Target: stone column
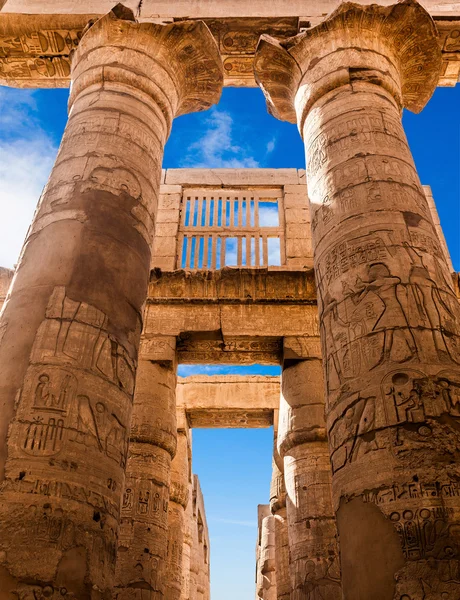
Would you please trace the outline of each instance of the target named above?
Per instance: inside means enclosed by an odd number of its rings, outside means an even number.
[[[195,481],[194,479],[192,502],[192,513],[193,517],[191,531],[192,529],[192,540],[190,566],[190,600],[198,600],[198,588],[200,569],[200,556],[199,551],[198,530],[196,506],[196,492]]]
[[[338,522],[344,591],[346,600],[413,600],[451,598],[460,596],[460,412],[457,405],[460,391],[460,312],[451,277],[401,124],[402,107],[419,112],[433,93],[439,74],[440,56],[435,27],[427,12],[413,0],[407,0],[390,7],[342,4],[324,23],[282,44],[267,38],[260,41],[255,68],[273,113],[283,119],[296,121],[304,138],[307,158],[307,180],[312,212],[312,229],[327,396],[327,424],[333,471],[333,500]]]
[[[303,360],[285,358],[291,354],[286,339],[284,345],[285,360],[281,380],[280,421],[278,435],[278,451],[284,462],[284,477],[286,489],[286,508],[288,528],[291,600],[320,597],[326,600],[341,600],[340,572],[335,517],[332,506],[331,487],[331,471],[324,416],[324,389],[321,360],[318,356]],[[319,343],[313,340],[307,354],[319,354]]]
[[[164,585],[168,539],[168,509],[171,468],[171,462],[176,452],[177,425],[176,420],[176,380],[175,337],[144,339],[141,344],[141,358],[137,372],[124,492],[123,496],[117,558],[114,600],[128,600],[132,598],[133,590],[141,588],[145,590],[143,600],[164,598]]]
[[[184,538],[182,558],[182,581],[183,581],[180,600],[190,600],[191,593],[190,588],[191,555],[192,554],[193,536],[193,529],[192,531],[193,523],[193,489],[192,482],[189,482],[189,489],[188,500],[185,515],[185,519]]]
[[[219,98],[222,74],[218,49],[206,26],[200,22],[183,22],[166,26],[135,23],[131,12],[120,5],[87,29],[73,55],[69,119],[55,165],[28,234],[0,323],[0,598],[86,598],[107,600],[112,594],[117,539],[143,306],[147,291],[154,219],[164,146],[175,115],[208,107]]]
[[[180,600],[183,583],[182,576],[183,572],[182,565],[182,557],[184,540],[186,528],[186,517],[185,513],[189,498],[189,486],[191,478],[191,465],[190,436],[186,420],[185,411],[180,416],[177,433],[177,452],[172,462],[168,512],[167,520],[168,526],[168,545],[165,578],[165,600]]]
[[[210,551],[209,535],[208,531],[204,499],[198,475],[193,475],[194,481],[194,485],[196,496],[196,524],[197,536],[196,540],[197,544],[195,552],[197,558],[198,568],[196,595],[197,600],[209,600],[210,592],[210,569],[209,571],[210,559],[209,555]]]
[[[260,567],[262,578],[263,600],[276,600],[277,596],[276,581],[275,543],[275,520],[273,515],[270,514],[262,520],[261,535],[260,558]]]
[[[270,494],[270,506],[271,512],[274,518],[275,538],[275,563],[277,600],[290,600],[290,594],[289,553],[288,530],[286,504],[286,492],[284,480],[284,466],[281,471],[277,463],[283,462],[274,460]]]
[[[263,567],[262,544],[262,535],[264,519],[270,515],[270,505],[258,505],[257,509],[258,513],[257,517],[258,525],[256,551],[256,600],[264,600],[264,584]]]

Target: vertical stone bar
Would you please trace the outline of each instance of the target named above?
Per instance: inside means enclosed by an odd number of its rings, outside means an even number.
[[[171,462],[176,452],[177,425],[176,420],[176,378],[175,337],[143,339],[141,343],[140,360],[137,373],[125,484],[122,504],[114,594],[114,600],[129,600],[136,589],[145,589],[144,600],[163,598],[168,539],[168,510]]]
[[[289,546],[289,564],[291,588],[290,600],[300,600],[317,596],[326,600],[338,600],[342,599],[336,525],[332,506],[331,485],[331,471],[324,416],[324,389],[321,360],[317,357],[306,360],[287,359],[284,364],[281,381],[282,389],[280,408],[280,422],[278,434],[278,451],[284,462],[284,476],[286,488],[286,504]],[[289,348],[285,340],[285,357],[289,355]]]
[[[286,492],[284,480],[284,468],[282,464],[283,460],[274,460],[270,494],[270,506],[271,512],[274,518],[275,538],[275,563],[277,600],[290,600],[290,589],[291,591],[289,568],[289,548],[287,519],[286,500]],[[277,463],[280,463],[282,470],[279,468]]]
[[[165,577],[165,600],[180,600],[182,587],[182,556],[186,524],[185,512],[188,504],[189,485],[191,478],[191,458],[190,435],[186,420],[185,411],[180,416],[177,433],[177,450],[171,466],[171,477],[168,512],[168,545]]]
[[[261,40],[255,68],[272,110],[278,117],[297,122],[305,142],[307,161],[306,174],[312,212],[312,232],[327,393],[327,424],[333,472],[333,498],[339,530],[344,595],[347,600],[416,600],[460,597],[460,415],[458,404],[460,385],[460,312],[451,277],[401,123],[402,107],[419,112],[429,99],[439,78],[440,56],[435,27],[428,13],[414,0],[407,0],[390,7],[343,4],[322,24],[281,45],[270,39]]]
[[[164,144],[176,115],[210,106],[219,97],[222,67],[216,43],[203,22],[184,22],[165,26],[135,23],[131,12],[120,5],[86,30],[73,56],[69,119],[55,165],[25,242],[9,297],[2,311],[0,357],[0,598],[60,598],[65,593],[69,598],[107,600],[112,594],[116,548],[143,306],[147,291],[154,216],[156,208]]]

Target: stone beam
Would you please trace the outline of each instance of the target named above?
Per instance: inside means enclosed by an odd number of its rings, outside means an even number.
[[[75,2],[71,0],[57,0],[44,3],[39,0],[6,0],[0,15],[0,84],[14,87],[37,88],[68,87],[70,80],[70,53],[77,45],[87,24],[107,13],[116,0],[102,0]],[[151,1],[127,0],[123,4],[133,10],[140,21],[162,23],[190,18],[204,20],[216,39],[222,57],[224,69],[224,86],[254,87],[253,63],[256,46],[261,35],[267,34],[281,40],[289,38],[320,22],[340,3],[336,0],[318,2],[297,0],[272,3],[261,0],[253,2],[236,2],[229,0],[223,2],[195,1],[191,9],[190,2]],[[439,80],[440,86],[453,86],[458,82],[460,74],[460,9],[458,3],[426,0],[423,4],[435,18],[439,33],[439,40],[443,54],[443,65]],[[381,0],[379,4],[392,4],[386,0]]]
[[[279,0],[275,3],[270,3],[265,0],[220,0],[214,3],[207,0],[196,0],[192,3],[188,0],[141,0],[125,0],[124,4],[137,13],[138,18],[144,19],[191,18],[252,17],[277,17],[302,15],[311,20],[314,24],[322,20],[340,4],[340,0]],[[48,0],[44,4],[43,0],[0,0],[0,6],[4,4],[3,11],[16,13],[81,14],[92,13],[103,14],[109,11],[113,6],[114,0],[108,0]],[[460,6],[455,0],[425,0],[421,3],[433,16],[460,17]],[[379,0],[375,3],[371,0],[364,0],[361,4],[368,4],[377,3],[381,5],[392,5],[392,0]]]
[[[274,415],[279,406],[280,388],[280,382],[279,377],[263,376],[204,376],[200,375],[183,378],[179,378],[176,391],[178,409],[185,409],[191,428],[252,428],[269,427],[274,424]]]
[[[179,363],[253,363],[280,364],[283,336],[318,336],[318,329],[315,290],[312,271],[279,271],[268,269],[226,268],[219,271],[191,272],[178,271],[162,273],[154,270],[151,275],[149,298],[145,313],[144,332],[145,337],[172,335],[178,336],[177,350]]]

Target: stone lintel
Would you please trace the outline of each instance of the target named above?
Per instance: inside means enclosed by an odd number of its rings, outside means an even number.
[[[274,424],[274,414],[279,405],[280,391],[280,377],[264,376],[199,376],[178,378],[177,390],[177,401],[178,411],[185,410],[191,428],[252,428],[269,427]]]
[[[280,364],[282,353],[282,343],[280,338],[240,336],[236,337],[223,336],[222,331],[214,332],[182,333],[178,340],[177,351],[177,359],[179,363],[192,364],[207,364],[211,363],[226,364]]]
[[[176,169],[166,169],[164,183],[168,185],[180,185],[184,187],[193,186],[198,186],[202,187],[211,186],[262,186],[266,187],[272,185],[282,186],[299,184],[303,170],[292,168],[264,169],[263,168],[239,169],[232,169],[228,168],[218,169],[190,168],[180,168]]]
[[[40,0],[8,0],[1,9],[3,1],[0,0],[0,80],[6,85],[15,87],[38,88],[68,87],[70,80],[70,53],[78,44],[84,29],[88,23],[106,14],[114,6],[114,1],[106,0],[79,2],[59,0],[44,2]],[[205,20],[216,40],[223,60],[225,86],[254,87],[253,62],[255,50],[259,37],[267,34],[281,40],[291,37],[320,22],[337,7],[338,1],[320,2],[286,1],[285,9],[281,8],[282,3],[268,3],[264,0],[256,0],[262,4],[255,10],[253,2],[246,2],[244,11],[233,1],[214,3],[205,2],[195,3],[191,13],[189,2],[151,1],[125,0],[124,5],[132,10],[140,22],[168,23],[186,18]],[[443,64],[439,86],[454,86],[460,79],[460,9],[458,3],[447,3],[441,8],[432,0],[423,3],[435,20],[439,33],[439,40],[443,55]],[[392,4],[392,1],[380,0],[379,4]]]
[[[227,345],[228,350],[238,342],[239,353],[243,354],[242,343],[253,344],[267,340],[271,343],[278,339],[280,351],[276,350],[276,356],[273,348],[260,351],[259,354],[273,357],[268,364],[279,364],[281,357],[281,338],[285,336],[319,336],[317,307],[313,305],[297,304],[285,304],[225,305],[203,305],[188,303],[180,305],[171,305],[165,304],[148,305],[145,317],[144,332],[148,335],[180,335],[184,333],[202,333],[201,340],[215,342],[217,336],[221,336],[221,344]],[[187,345],[179,350],[179,354],[189,348],[198,340],[189,339]],[[248,355],[257,355],[254,344],[251,351],[247,350]],[[214,353],[210,350],[209,355],[202,358],[212,358]],[[221,360],[227,363],[233,361],[225,360]],[[211,362],[222,362],[215,359]],[[253,361],[243,361],[249,364]],[[198,362],[193,360],[184,362]],[[206,359],[199,362],[206,363]]]
[[[313,269],[308,271],[302,270],[297,271],[266,268],[239,268],[227,267],[218,271],[203,271],[193,272],[181,270],[170,272],[152,271],[150,280],[148,304],[179,304],[190,303],[213,304],[217,303],[244,304],[268,303],[273,304],[283,303],[294,304],[316,304],[316,292]]]
[[[340,4],[340,0],[279,0],[275,3],[269,3],[264,0],[257,0],[243,2],[232,0],[219,0],[219,2],[209,2],[209,0],[196,0],[192,3],[188,0],[142,0],[124,0],[123,4],[133,10],[140,19],[146,19],[223,18],[227,17],[248,18],[296,17],[301,16],[304,21],[309,20],[314,24],[322,20]],[[0,7],[4,4],[3,11],[12,13],[81,14],[94,13],[103,14],[109,11],[114,5],[114,0],[50,0],[44,3],[43,0],[0,0]],[[432,16],[460,17],[460,8],[456,0],[424,0],[423,4]],[[378,0],[379,5],[391,5],[394,0]],[[376,0],[362,0],[361,4],[373,4]]]

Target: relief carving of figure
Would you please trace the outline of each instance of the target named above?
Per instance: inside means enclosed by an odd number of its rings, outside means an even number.
[[[364,454],[381,450],[386,447],[381,438],[382,434],[378,429],[376,402],[376,397],[358,398],[349,404],[344,413],[338,416],[329,431],[329,438],[332,450],[331,459],[333,472],[337,472],[347,464],[354,461]]]
[[[429,339],[427,335],[423,335],[423,329],[429,329],[431,334],[431,343],[434,348],[433,357],[443,362],[455,362],[460,364],[457,344],[450,344],[450,338],[455,337],[451,335],[446,336],[446,324],[448,333],[457,333],[458,326],[457,322],[460,317],[458,306],[456,314],[444,299],[436,283],[431,277],[420,256],[406,244],[406,248],[410,255],[413,263],[409,275],[409,295],[411,310],[410,316],[414,327],[422,330],[423,340],[422,348]]]
[[[76,381],[74,376],[62,370],[53,369],[50,373],[42,373],[38,378],[38,382],[35,388],[33,409],[46,409],[51,412],[64,412],[70,405],[76,386]]]
[[[385,263],[374,263],[368,266],[368,281],[357,280],[357,287],[354,291],[348,284],[343,284],[350,299],[357,305],[363,302],[370,293],[375,294],[381,302],[381,313],[377,315],[371,330],[376,333],[383,332],[382,349],[380,359],[374,367],[390,360],[401,363],[418,357],[418,351],[415,339],[410,327],[405,311],[398,295],[398,287],[401,283],[401,278],[391,275],[389,268]]]
[[[308,560],[305,565],[305,574],[302,587],[295,590],[294,596],[295,600],[325,600],[334,599],[338,600],[341,596],[340,576],[338,572],[334,572],[334,564],[330,565],[324,560],[316,564],[313,560]]]
[[[115,414],[110,412],[102,402],[96,402],[94,406],[87,395],[80,395],[77,397],[78,405],[77,422],[73,440],[72,441],[83,444],[89,447],[97,447],[99,451],[119,464],[123,466],[126,460],[127,444],[126,429]]]

